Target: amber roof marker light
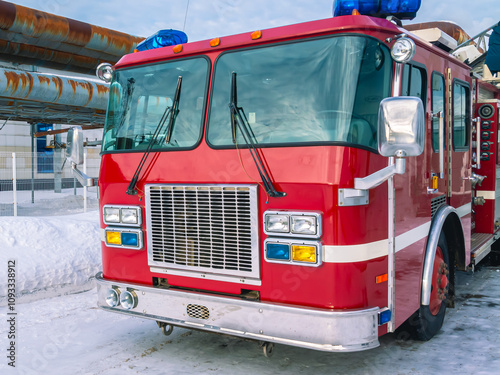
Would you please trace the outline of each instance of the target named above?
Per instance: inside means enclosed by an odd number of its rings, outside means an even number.
[[[260,39],[262,36],[262,31],[260,30],[258,30],[251,33],[251,39],[254,40]]]

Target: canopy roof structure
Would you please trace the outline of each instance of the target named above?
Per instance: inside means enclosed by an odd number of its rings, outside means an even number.
[[[81,74],[95,74],[96,67],[103,62],[114,64],[125,54],[133,52],[138,43],[145,38],[134,36],[14,4],[0,0],[0,59],[6,62],[35,66],[40,70],[48,68],[57,70],[54,74],[46,74],[35,71],[28,71],[0,66],[0,120],[14,120],[32,123],[38,122],[103,126],[109,88],[106,83],[96,82],[90,77],[81,76]],[[71,72],[77,73],[80,77],[76,77]]]

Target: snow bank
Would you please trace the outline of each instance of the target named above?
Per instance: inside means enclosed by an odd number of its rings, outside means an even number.
[[[16,259],[16,294],[23,300],[31,300],[61,294],[86,290],[93,286],[92,279],[101,267],[100,234],[98,211],[88,213],[55,217],[0,217],[0,305],[6,305],[7,277],[7,262],[12,259]]]

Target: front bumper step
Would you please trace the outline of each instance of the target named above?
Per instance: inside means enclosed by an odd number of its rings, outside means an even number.
[[[251,301],[186,291],[172,290],[157,287],[106,280],[100,273],[96,275],[99,307],[109,311],[160,321],[168,324],[257,340],[278,343],[324,351],[335,352],[361,351],[379,346],[378,335],[378,307],[360,310],[327,310],[315,308],[302,308],[279,304]],[[121,306],[111,307],[106,302],[107,291],[112,288],[122,291],[133,291],[137,297],[137,305],[129,310]]]

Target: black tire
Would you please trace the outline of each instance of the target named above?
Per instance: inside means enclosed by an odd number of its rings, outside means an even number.
[[[438,243],[438,248],[441,249],[442,260],[445,265],[441,265],[437,270],[444,273],[440,275],[446,277],[446,286],[441,293],[437,292],[433,294],[434,300],[432,296],[429,306],[421,305],[419,309],[398,329],[399,337],[404,337],[404,336],[423,341],[428,341],[441,329],[445,315],[448,296],[449,282],[448,276],[450,264],[447,244],[445,236],[441,233]],[[435,266],[433,267],[432,290],[434,291],[437,286],[435,278],[436,271]],[[436,293],[442,297],[443,299],[436,299]],[[435,258],[439,259],[437,253]]]

